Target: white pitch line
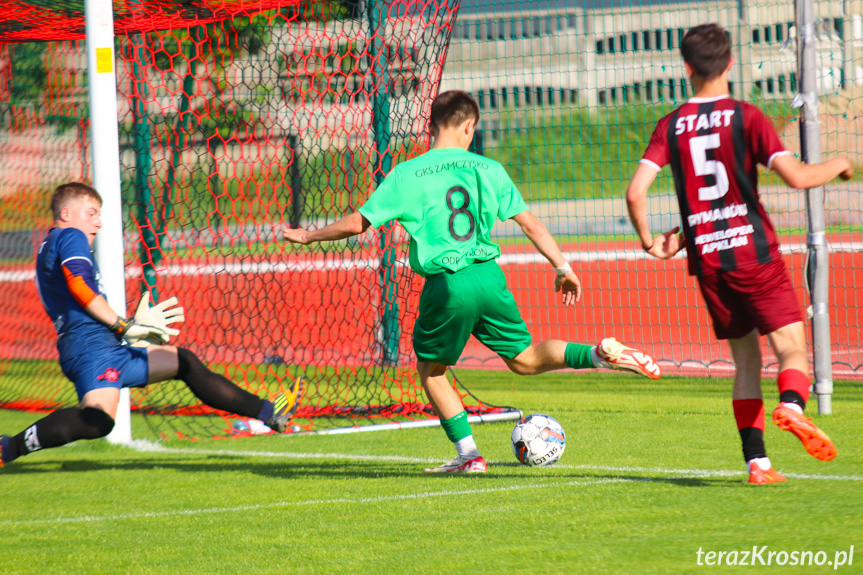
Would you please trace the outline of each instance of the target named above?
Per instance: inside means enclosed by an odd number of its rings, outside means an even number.
[[[103,516],[81,516],[15,521],[0,521],[2,526],[16,526],[79,523],[189,516],[220,513],[246,512],[264,509],[318,505],[350,504],[354,505],[447,496],[476,495],[553,487],[586,486],[617,483],[658,482],[680,479],[741,476],[744,472],[721,470],[674,469],[654,467],[634,467],[557,464],[554,468],[567,469],[586,469],[600,471],[632,473],[652,473],[670,475],[665,477],[612,478],[591,480],[580,479],[562,482],[554,481],[476,489],[431,491],[365,498],[312,499],[297,501],[283,501],[267,504],[262,504],[123,514]],[[192,455],[196,454],[205,455],[295,459],[337,459],[371,461],[392,461],[410,463],[426,463],[438,460],[398,456],[333,453],[277,452],[167,448],[148,441],[135,441],[130,447],[138,452]],[[786,477],[801,479],[863,481],[863,477],[857,476],[801,474],[785,473]]]
[[[202,454],[206,455],[296,459],[338,459],[364,461],[398,462],[405,463],[438,463],[440,458],[420,458],[404,456],[333,453],[287,452],[188,449],[184,448],[168,448],[149,441],[137,440],[129,446],[136,451],[181,454]],[[555,464],[553,468],[568,469],[579,469],[614,472],[670,474],[684,478],[707,477],[731,477],[745,475],[745,471],[689,469],[650,467],[612,466],[565,464]],[[863,481],[863,476],[845,475],[828,475],[788,473],[782,472],[787,478],[844,481]],[[495,462],[488,462],[493,467]]]
[[[364,504],[448,496],[472,495],[567,486],[590,486],[603,484],[644,481],[652,481],[648,479],[633,479],[613,478],[615,479],[581,480],[513,485],[491,488],[456,490],[444,490],[365,498],[352,498],[316,499],[297,501],[284,501],[267,504],[246,505],[227,507],[217,507],[156,512],[133,513],[103,516],[80,516],[18,521],[2,521],[0,525],[7,526],[83,523],[121,520],[192,516],[206,514],[244,512],[267,509],[313,505]]]

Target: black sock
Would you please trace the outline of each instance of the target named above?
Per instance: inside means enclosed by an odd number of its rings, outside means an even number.
[[[742,443],[742,448],[745,462],[748,462],[753,459],[766,457],[766,451],[763,439],[763,430],[752,427],[740,429],[739,431]]]
[[[787,390],[780,393],[780,402],[785,403],[791,403],[799,405],[801,409],[805,410],[806,403],[802,396],[798,392],[791,390]]]
[[[89,407],[81,409],[76,407],[56,410],[17,435],[9,439],[8,446],[4,446],[2,457],[4,462],[9,462],[21,456],[41,449],[61,446],[79,439],[94,439],[106,436],[114,428],[114,420],[102,410]]]
[[[178,378],[184,382],[198,399],[208,406],[224,411],[251,418],[258,418],[264,408],[267,401],[239,387],[223,376],[215,373],[209,369],[191,352],[183,348],[178,348]]]

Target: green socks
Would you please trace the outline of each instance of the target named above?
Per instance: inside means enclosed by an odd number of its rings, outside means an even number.
[[[568,343],[565,349],[564,359],[566,364],[570,367],[576,369],[595,368],[591,358],[591,351],[594,346],[584,344]]]
[[[442,419],[441,424],[449,440],[454,443],[472,435],[470,424],[468,423],[466,411],[463,411],[448,419]]]

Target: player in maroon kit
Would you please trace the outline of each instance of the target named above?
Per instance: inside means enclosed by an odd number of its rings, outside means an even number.
[[[760,382],[761,362],[758,333],[765,335],[779,362],[780,403],[773,413],[773,423],[796,434],[811,455],[825,461],[835,458],[836,448],[828,436],[803,415],[810,388],[808,356],[801,311],[781,257],[775,231],[757,195],[757,164],[775,171],[791,188],[804,189],[820,186],[838,177],[847,180],[853,175],[850,163],[844,157],[813,165],[801,164],[785,149],[770,122],[756,106],[730,99],[728,77],[732,62],[728,33],[715,23],[693,27],[684,37],[680,50],[696,95],[659,122],[626,193],[631,219],[646,252],[658,258],[670,258],[686,246],[689,272],[697,278],[719,340],[728,340],[737,370],[733,390],[733,407],[752,484],[786,481],[771,465],[763,443],[764,413]],[[654,237],[648,223],[647,190],[664,165],[670,165],[679,202],[683,231],[678,227]]]

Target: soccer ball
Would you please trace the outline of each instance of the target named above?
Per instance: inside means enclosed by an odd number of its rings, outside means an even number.
[[[530,466],[548,466],[557,462],[564,452],[566,443],[565,433],[560,423],[550,416],[542,414],[533,414],[523,418],[516,424],[511,436],[511,443],[515,456],[522,464]]]

